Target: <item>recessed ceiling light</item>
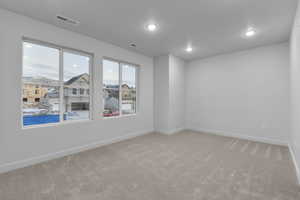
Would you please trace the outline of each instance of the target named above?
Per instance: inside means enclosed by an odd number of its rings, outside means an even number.
[[[251,37],[255,35],[256,34],[256,30],[252,28],[250,28],[246,31],[245,36],[247,37]]]
[[[153,23],[151,23],[147,25],[147,30],[151,32],[153,32],[157,30],[157,25]]]
[[[184,50],[187,52],[192,52],[193,50],[194,49],[190,46],[189,46]]]

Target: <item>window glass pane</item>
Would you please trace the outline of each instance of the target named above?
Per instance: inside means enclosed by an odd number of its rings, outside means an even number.
[[[24,126],[40,124],[51,123],[59,122],[59,51],[60,50],[27,42],[23,42],[23,54],[22,87],[22,98],[23,124]]]
[[[107,60],[103,60],[103,99],[104,109],[103,116],[106,117],[118,116],[119,114],[119,63],[117,62]]]
[[[136,67],[134,66],[129,65],[125,64],[120,65],[122,66],[122,114],[126,115],[127,114],[132,114],[136,113]]]
[[[89,119],[90,98],[88,93],[84,93],[84,91],[88,90],[90,86],[90,82],[89,65],[90,59],[89,57],[67,52],[63,52],[63,62],[64,60],[63,67],[64,71],[63,75],[64,85],[64,99],[63,103],[64,115],[64,120],[76,120]]]

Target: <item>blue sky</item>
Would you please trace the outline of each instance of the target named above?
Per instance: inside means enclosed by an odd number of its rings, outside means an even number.
[[[112,84],[116,85],[119,84],[119,63],[117,62],[112,61],[108,60],[104,60],[103,63],[103,80],[104,84]],[[123,83],[127,84],[130,86],[135,86],[136,80],[136,68],[133,66],[132,66],[125,64],[121,64],[122,69],[122,79]]]
[[[34,44],[24,43],[23,54],[23,76],[39,77],[43,77],[55,80],[59,80],[59,50]],[[75,76],[85,73],[89,73],[89,57],[79,55],[67,52],[64,52],[64,82]]]

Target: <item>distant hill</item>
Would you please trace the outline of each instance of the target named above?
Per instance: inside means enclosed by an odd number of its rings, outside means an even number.
[[[25,83],[32,84],[42,85],[49,86],[59,86],[59,81],[57,80],[55,80],[43,77],[22,77],[22,81]]]

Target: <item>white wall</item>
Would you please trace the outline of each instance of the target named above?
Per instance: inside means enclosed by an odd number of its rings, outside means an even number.
[[[170,54],[169,59],[169,65],[170,69],[169,74],[170,98],[170,128],[171,132],[176,132],[181,130],[185,128],[185,74],[185,62],[181,59]]]
[[[276,45],[263,47],[249,50],[190,62],[187,67],[186,76],[186,128],[231,135],[252,139],[257,139],[275,143],[288,143],[289,123],[289,47],[287,43],[283,43]]]
[[[290,71],[291,99],[291,104],[290,108],[291,118],[290,116],[291,122],[291,133],[290,148],[293,156],[297,171],[299,184],[300,182],[300,6],[298,5],[297,13],[294,24],[293,28],[290,42],[291,50],[291,64]]]
[[[183,60],[172,55],[168,55],[164,56],[154,57],[155,74],[154,78],[155,92],[155,130],[161,133],[170,134],[175,133],[183,129],[184,129],[185,115],[185,105],[184,101],[185,89],[185,82],[184,78],[185,70],[185,63]]]
[[[0,10],[0,24],[1,28],[0,35],[0,78],[1,82],[0,87],[1,94],[0,101],[1,118],[0,123],[0,171],[4,171],[46,159],[76,151],[81,148],[87,148],[91,144],[106,143],[118,139],[153,131],[154,127],[153,120],[153,59],[94,39],[27,18],[4,10]],[[21,125],[21,91],[22,47],[22,36],[29,37],[35,39],[94,53],[94,57],[95,111],[95,118],[93,121],[52,126],[40,128],[30,128],[22,130]],[[102,75],[101,68],[102,56],[106,56],[139,64],[141,65],[139,83],[139,110],[138,115],[134,116],[111,119],[102,119],[101,114],[102,102],[101,93],[102,89],[101,80]]]
[[[169,128],[169,56],[160,56],[154,58],[154,104],[155,110],[154,115],[155,129],[158,132],[168,132]]]

